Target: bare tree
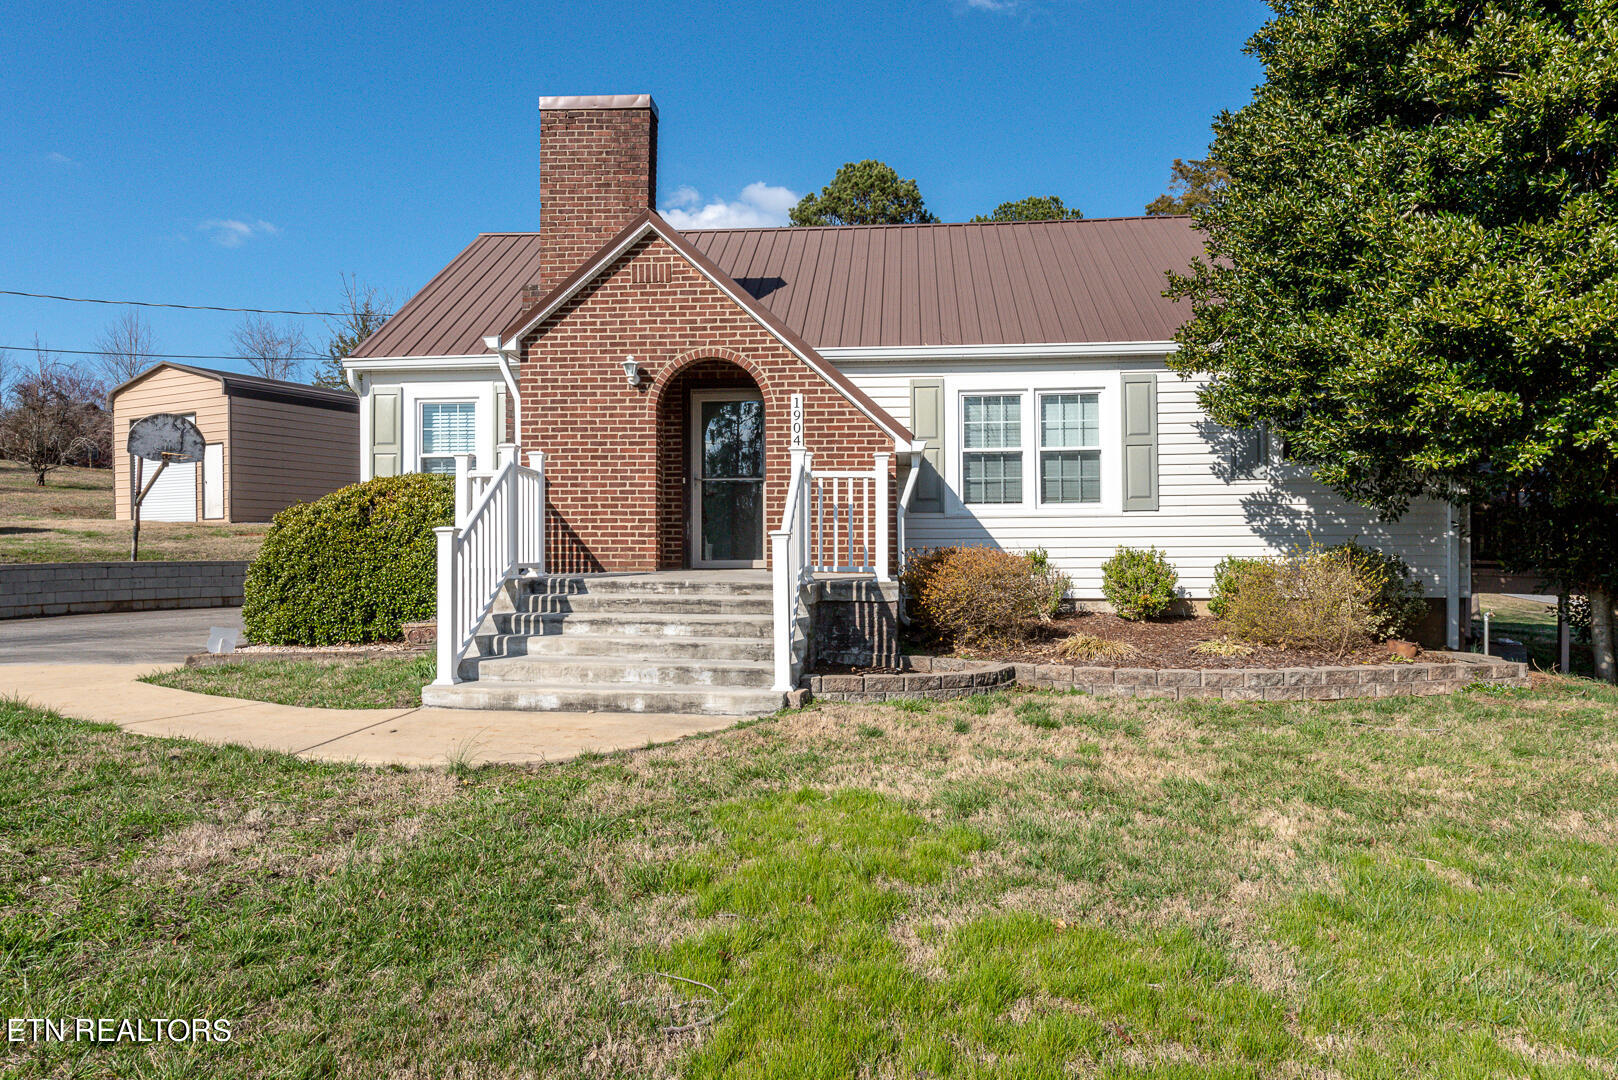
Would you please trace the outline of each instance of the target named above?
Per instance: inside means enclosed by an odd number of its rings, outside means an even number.
[[[100,379],[64,364],[35,339],[36,370],[14,376],[5,394],[5,407],[0,412],[0,457],[21,464],[35,475],[37,485],[44,487],[48,473],[66,465],[109,461],[111,432],[110,414],[99,405],[106,392]]]
[[[393,304],[391,297],[378,291],[374,286],[362,284],[357,277],[344,274],[342,278],[344,297],[342,304],[343,315],[328,324],[332,336],[313,381],[315,385],[345,390],[350,389],[341,362],[384,324],[390,315]]]
[[[233,334],[237,355],[246,360],[253,371],[264,378],[291,381],[296,381],[301,373],[304,358],[309,354],[310,347],[303,330],[290,320],[280,325],[261,316],[248,314]]]
[[[114,388],[142,373],[151,363],[151,356],[156,350],[156,340],[150,325],[134,310],[129,310],[114,322],[108,324],[96,342],[101,373],[109,388]]]

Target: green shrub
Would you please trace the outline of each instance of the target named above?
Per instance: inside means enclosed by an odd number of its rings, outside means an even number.
[[[343,488],[313,502],[294,505],[277,515],[246,577],[243,617],[247,638],[258,643],[321,645],[398,639],[402,623],[433,618],[436,607],[436,560],[434,527],[453,523],[453,483],[448,477],[414,474],[380,478]]]
[[[1177,573],[1164,554],[1156,548],[1140,549],[1119,547],[1114,556],[1102,564],[1103,579],[1102,591],[1117,615],[1125,619],[1134,620],[1157,617],[1165,613],[1176,599]]]
[[[1228,613],[1231,600],[1240,587],[1241,578],[1250,568],[1265,563],[1262,559],[1226,556],[1215,567],[1209,602],[1209,611],[1215,618],[1224,618]]]
[[[1293,647],[1322,649],[1340,656],[1386,634],[1391,619],[1381,602],[1386,583],[1384,562],[1366,558],[1364,549],[1354,545],[1296,549],[1282,558],[1257,562],[1240,573],[1237,590],[1228,596],[1224,620],[1231,633],[1244,640]]]
[[[1421,584],[1414,579],[1410,567],[1400,557],[1352,541],[1331,546],[1327,550],[1347,553],[1377,586],[1377,596],[1373,604],[1383,623],[1376,632],[1382,637],[1407,637],[1414,633],[1426,615],[1428,607]]]
[[[1068,587],[1070,580],[1050,567],[1049,562],[986,547],[951,547],[911,554],[901,578],[914,628],[920,633],[955,645],[1006,644],[1024,640],[1039,624],[1050,621]]]

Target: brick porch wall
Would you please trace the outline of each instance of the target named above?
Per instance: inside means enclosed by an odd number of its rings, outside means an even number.
[[[804,394],[808,446],[819,469],[870,469],[874,452],[892,452],[894,440],[655,235],[640,242],[583,289],[524,343],[519,382],[523,405],[523,446],[546,451],[548,486],[547,540],[553,572],[642,571],[686,566],[684,498],[685,396],[694,385],[754,383],[764,397],[766,433],[766,531],[779,525],[789,467],[787,419],[791,394]],[[631,354],[642,364],[640,386],[630,388],[620,365]]]

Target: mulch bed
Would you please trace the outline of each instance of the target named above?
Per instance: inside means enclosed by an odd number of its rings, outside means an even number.
[[[1386,645],[1376,644],[1353,650],[1342,656],[1333,651],[1253,645],[1251,654],[1236,656],[1205,655],[1190,650],[1196,643],[1226,636],[1218,620],[1206,617],[1173,617],[1156,620],[1130,621],[1106,613],[1080,613],[1058,617],[1029,642],[1006,648],[976,647],[954,651],[942,646],[924,651],[970,659],[991,661],[1079,665],[1089,667],[1191,669],[1206,668],[1269,668],[1335,666],[1389,663],[1390,653]],[[1137,653],[1125,659],[1107,660],[1066,659],[1058,655],[1057,649],[1062,640],[1078,632],[1135,646]],[[893,669],[820,664],[817,673],[881,673]],[[1451,662],[1447,655],[1423,651],[1416,659],[1420,662]]]

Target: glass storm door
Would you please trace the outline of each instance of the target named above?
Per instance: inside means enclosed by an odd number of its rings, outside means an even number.
[[[754,391],[706,391],[693,394],[692,407],[694,437],[692,451],[694,540],[693,565],[715,567],[747,567],[764,565],[764,411],[762,398]]]

